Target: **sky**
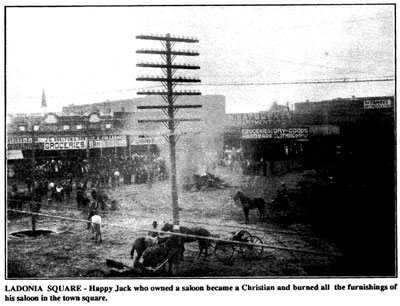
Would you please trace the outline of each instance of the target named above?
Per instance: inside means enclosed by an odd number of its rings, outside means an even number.
[[[65,106],[72,104],[86,104],[138,97],[136,91],[149,86],[159,86],[159,83],[136,82],[136,77],[143,75],[161,75],[157,69],[139,68],[135,64],[145,61],[161,62],[161,57],[137,54],[136,50],[146,48],[162,48],[161,43],[135,39],[138,34],[167,34],[199,38],[199,43],[193,44],[177,43],[173,48],[197,50],[201,55],[197,57],[176,57],[175,62],[199,65],[201,70],[189,71],[178,71],[176,74],[201,78],[200,86],[178,86],[177,89],[199,89],[203,95],[222,95],[226,97],[226,109],[227,113],[267,111],[274,102],[281,104],[309,101],[317,101],[341,97],[394,95],[395,85],[394,81],[327,84],[270,84],[275,83],[307,82],[317,80],[357,80],[393,78],[395,73],[394,5],[333,5],[328,6],[240,6],[110,7],[6,8],[6,97],[7,113],[40,112],[42,91],[45,91],[48,110],[58,112]]]

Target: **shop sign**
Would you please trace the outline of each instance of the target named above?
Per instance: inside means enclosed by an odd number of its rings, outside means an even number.
[[[364,100],[364,109],[374,109],[391,108],[392,105],[391,100],[392,99],[386,98],[388,99],[372,99]]]
[[[7,149],[10,150],[32,150],[33,148],[33,144],[32,137],[8,137],[7,142]],[[43,143],[40,138],[35,138],[35,149],[43,149]]]
[[[307,138],[309,134],[309,128],[273,128],[275,129],[269,128],[261,128],[259,129],[242,129],[242,139],[298,139]]]
[[[120,147],[126,147],[127,145],[126,136],[124,135],[105,135],[101,136],[94,136],[89,138],[89,148],[101,148]]]
[[[278,112],[270,113],[264,112],[262,113],[250,113],[230,114],[228,115],[231,121],[231,124],[235,126],[248,126],[265,125],[269,125],[276,124],[282,122],[288,121],[292,118],[289,112]]]
[[[47,138],[42,138],[44,145],[44,150],[69,150],[86,149],[86,137],[49,137]]]
[[[7,142],[9,144],[13,144],[28,143],[32,143],[32,137],[8,137]]]
[[[33,148],[33,143],[8,143],[7,146],[7,150],[32,150]],[[39,150],[43,150],[44,144],[35,142],[35,149]]]
[[[141,138],[137,137],[138,138],[132,138],[131,141],[131,145],[146,145],[161,144],[163,141],[164,140],[160,137],[145,137]]]
[[[340,135],[340,127],[335,125],[314,125],[309,127],[309,131],[310,135],[317,136]]]
[[[7,152],[7,159],[10,160],[23,159],[23,155],[21,150],[10,150],[8,151]]]

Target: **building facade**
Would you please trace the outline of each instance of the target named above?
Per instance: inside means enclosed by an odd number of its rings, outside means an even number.
[[[167,118],[161,110],[138,110],[138,106],[152,106],[166,104],[160,97],[139,98],[84,105],[72,105],[63,108],[61,114],[49,113],[44,115],[9,116],[7,120],[7,152],[9,161],[23,160],[27,163],[34,160],[58,158],[71,159],[92,159],[104,156],[117,157],[127,157],[136,152],[155,151],[168,162],[169,158],[168,130],[163,123],[151,123],[146,120]],[[213,159],[217,156],[223,145],[223,132],[226,120],[225,105],[225,98],[221,96],[195,96],[186,98],[182,102],[178,99],[179,105],[192,104],[201,105],[200,108],[180,109],[175,118],[192,119],[200,119],[200,121],[185,121],[180,123],[175,130],[179,138],[176,148],[177,152],[178,178],[180,184],[192,179],[193,174],[199,169],[210,171],[214,163]]]
[[[274,104],[269,111],[257,113],[229,114],[229,127],[225,134],[225,144],[242,148],[243,156],[254,161],[265,161],[272,163],[283,161],[310,163],[316,166],[337,164],[337,158],[341,159],[345,156],[361,161],[370,162],[375,158],[394,160],[394,149],[395,143],[394,132],[395,112],[393,96],[371,97],[331,100],[327,101],[296,103],[293,111],[287,107]]]

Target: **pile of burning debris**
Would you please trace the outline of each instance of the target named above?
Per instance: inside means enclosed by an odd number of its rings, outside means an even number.
[[[210,173],[207,172],[203,175],[196,175],[196,173],[193,177],[194,179],[194,183],[188,183],[184,185],[184,190],[189,192],[200,191],[208,190],[213,189],[223,189],[228,187],[230,186],[218,177]]]

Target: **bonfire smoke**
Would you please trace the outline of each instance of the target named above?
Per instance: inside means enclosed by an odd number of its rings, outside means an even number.
[[[223,141],[222,137],[212,137],[212,135],[199,134],[194,137],[181,137],[176,147],[177,165],[177,178],[179,189],[185,184],[194,184],[194,175],[204,175],[207,173],[214,173],[215,165],[217,164],[219,152],[220,152],[223,145]],[[164,157],[168,165],[168,171],[170,170],[169,149],[169,144],[165,144],[160,147],[162,156]]]

